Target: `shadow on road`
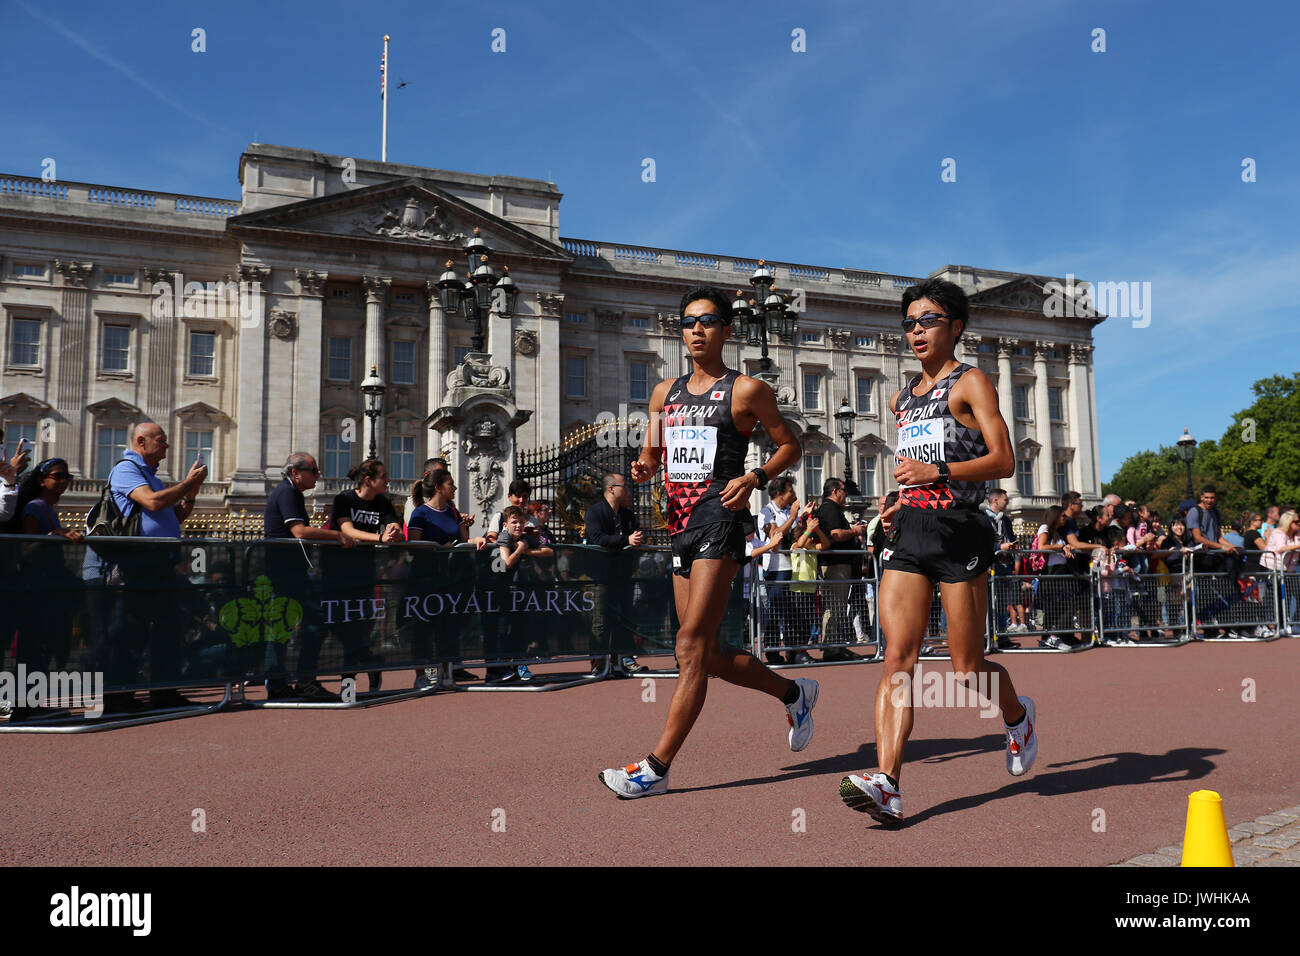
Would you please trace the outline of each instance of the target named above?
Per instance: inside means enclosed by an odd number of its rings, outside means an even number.
[[[1126,752],[1114,753],[1049,765],[1045,769],[1072,767],[1077,769],[1040,772],[1018,779],[995,791],[956,798],[923,810],[905,822],[904,826],[918,823],[935,816],[974,808],[996,800],[1024,793],[1048,796],[1159,782],[1177,782],[1195,780],[1206,776],[1216,767],[1209,758],[1227,752],[1217,748],[1178,748],[1161,755]]]
[[[945,814],[972,809],[994,801],[1026,793],[1048,796],[1159,782],[1183,782],[1207,777],[1216,765],[1208,758],[1227,752],[1218,748],[1178,748],[1161,755],[1132,752],[1119,752],[1048,765],[1023,778],[1017,778],[997,790],[955,798],[923,810],[903,821],[902,828]],[[851,754],[843,754],[789,767],[775,774],[700,787],[675,790],[678,794],[775,783],[813,776],[846,774],[877,766],[874,743],[868,743]],[[1006,736],[999,734],[972,739],[942,738],[910,741],[907,748],[907,762],[936,763],[1003,750]]]

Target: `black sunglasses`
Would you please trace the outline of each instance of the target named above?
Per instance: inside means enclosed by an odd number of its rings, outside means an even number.
[[[294,469],[294,470],[317,475],[321,474],[321,470],[318,468],[300,468],[302,467]]]
[[[689,329],[694,327],[698,323],[706,328],[712,327],[718,325],[729,324],[720,316],[716,313],[706,313],[696,316],[681,316],[681,324],[683,329]]]
[[[905,332],[911,332],[915,326],[919,324],[923,328],[928,329],[938,325],[942,321],[948,318],[947,316],[939,313],[926,313],[918,317],[914,318],[909,317],[902,320],[902,327]]]

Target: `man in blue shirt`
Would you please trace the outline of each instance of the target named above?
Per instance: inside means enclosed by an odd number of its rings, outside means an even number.
[[[157,476],[157,467],[166,456],[169,445],[163,429],[154,422],[143,422],[132,428],[130,448],[110,472],[109,483],[114,504],[126,517],[140,510],[140,537],[180,538],[180,524],[190,516],[195,498],[208,472],[205,464],[196,461],[183,481],[167,487]],[[151,664],[147,682],[155,685],[180,679],[183,637],[177,613],[176,567],[180,556],[174,547],[142,547],[131,560],[122,562],[127,616],[133,625],[126,632],[131,635],[136,657],[146,644],[150,650]],[[156,708],[185,706],[193,704],[174,689],[150,691],[151,704]]]

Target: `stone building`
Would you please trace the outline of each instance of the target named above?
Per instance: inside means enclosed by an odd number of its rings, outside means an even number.
[[[476,231],[522,290],[515,315],[487,321],[486,349],[506,372],[518,408],[532,411],[515,436],[521,449],[556,442],[578,425],[645,410],[653,384],[689,368],[675,318],[681,292],[697,283],[747,291],[756,260],[560,237],[558,188],[549,182],[357,160],[300,149],[252,143],[240,158],[238,201],[0,175],[0,409],[9,448],[27,436],[39,455],[67,457],[76,476],[66,503],[88,503],[122,451],[130,424],[145,417],[165,425],[173,447],[161,470],[173,479],[200,453],[210,465],[198,508],[260,507],[288,451],[313,450],[324,469],[318,500],[337,491],[372,439],[358,386],[375,365],[388,388],[373,438],[398,486],[444,446],[443,436],[427,427],[445,397],[448,376],[470,350],[473,329],[458,315],[444,315],[436,285],[448,259],[463,274],[466,240]],[[892,488],[890,396],[918,367],[899,329],[901,293],[916,277],[770,260],[781,292],[801,290],[804,304],[793,339],[770,344],[778,395],[804,440],[801,495],[845,469],[833,413],[845,397],[856,412],[851,468],[866,495]],[[1015,512],[1042,508],[1067,486],[1095,498],[1100,489],[1090,331],[1100,318],[1048,318],[1043,307],[1047,278],[949,264],[932,271],[965,287],[973,310],[962,356],[996,380],[1002,411],[1013,430],[1018,475],[1006,482]],[[739,342],[728,346],[728,364],[757,370],[759,350]]]

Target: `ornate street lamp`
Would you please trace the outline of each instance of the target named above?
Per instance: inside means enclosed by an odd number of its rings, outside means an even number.
[[[834,415],[838,436],[844,441],[845,455],[845,476],[844,481],[847,494],[852,497],[860,496],[860,490],[852,478],[851,457],[851,441],[853,436],[856,414],[850,405],[848,399],[844,397],[841,404]]]
[[[773,269],[760,259],[758,266],[749,280],[754,289],[754,297],[746,300],[743,290],[738,290],[736,299],[733,303],[733,311],[740,321],[739,333],[744,343],[761,348],[760,370],[768,373],[773,365],[768,354],[769,333],[786,342],[792,342],[797,321],[797,314],[783,296],[773,291],[775,276]]]
[[[1197,441],[1189,433],[1186,427],[1183,434],[1177,441],[1178,454],[1187,466],[1187,499],[1194,499],[1192,476],[1192,464],[1194,460]]]
[[[444,311],[450,313],[460,312],[473,328],[472,347],[473,352],[482,352],[484,348],[484,319],[494,311],[505,317],[514,316],[519,292],[518,287],[508,273],[508,267],[503,267],[503,275],[499,278],[488,263],[489,248],[476,227],[466,247],[468,276],[464,282],[456,276],[451,259],[446,262],[446,270],[436,282]]]
[[[382,379],[378,374],[376,366],[372,365],[369,374],[360,385],[364,398],[364,413],[370,420],[370,435],[369,458],[373,459],[377,457],[375,421],[382,414],[383,406],[383,397],[386,391],[386,387]]]

